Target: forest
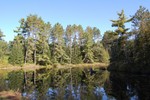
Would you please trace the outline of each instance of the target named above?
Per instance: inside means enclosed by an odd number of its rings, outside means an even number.
[[[14,40],[8,43],[2,38],[6,36],[0,30],[0,64],[7,63],[13,65],[17,65],[21,66],[24,64],[35,64],[44,66],[58,64],[73,64],[96,63],[109,63],[108,70],[112,70],[138,72],[143,72],[147,73],[150,72],[150,68],[147,66],[150,66],[150,14],[149,10],[144,7],[140,6],[138,10],[134,14],[127,18],[123,10],[119,13],[117,13],[118,18],[115,20],[110,20],[112,23],[112,27],[116,27],[116,30],[108,30],[103,35],[97,27],[92,27],[88,26],[84,29],[81,25],[72,24],[74,25],[68,25],[64,28],[59,22],[52,26],[50,22],[45,22],[42,18],[37,15],[30,14],[25,18],[21,18],[19,21],[19,26],[13,31],[17,34],[14,38]],[[126,23],[132,23],[131,27],[127,28],[125,26]]]

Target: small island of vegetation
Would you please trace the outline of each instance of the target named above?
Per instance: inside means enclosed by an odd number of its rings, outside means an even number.
[[[31,63],[34,66],[38,65],[39,66],[62,66],[64,65],[75,66],[76,64],[82,66],[90,64],[103,66],[106,70],[107,65],[109,70],[122,71],[140,73],[149,73],[150,71],[149,64],[150,66],[150,61],[149,57],[150,53],[150,29],[149,31],[150,25],[150,15],[149,10],[141,6],[140,7],[135,14],[131,16],[128,20],[125,15],[123,10],[118,14],[119,18],[116,20],[112,20],[112,27],[118,28],[114,31],[106,31],[102,37],[99,28],[87,26],[85,30],[83,29],[82,25],[69,25],[64,29],[60,23],[56,23],[53,27],[49,22],[45,22],[42,18],[36,15],[31,14],[25,18],[21,18],[19,22],[20,26],[13,30],[18,34],[13,40],[8,43],[3,40],[4,35],[2,31],[0,31],[0,63],[1,61],[0,67],[3,68],[10,66],[26,66]],[[132,28],[126,28],[124,24],[129,22],[132,22]]]
[[[7,43],[2,39],[4,35],[1,31],[0,34],[0,39],[1,37],[0,44],[1,44],[0,51],[0,60],[2,65],[8,62],[10,64],[14,66],[25,66],[29,64],[33,64],[41,66],[59,66],[68,65],[73,66],[76,64],[82,66],[86,66],[84,65],[90,66],[88,65],[89,63],[91,67],[91,64],[96,65],[105,65],[102,63],[106,63],[105,67],[106,67],[109,61],[109,55],[107,51],[104,47],[101,41],[101,36],[100,31],[98,28],[89,26],[84,30],[81,25],[69,25],[64,29],[62,25],[59,23],[57,23],[53,26],[51,26],[50,22],[44,22],[44,20],[36,15],[30,15],[26,17],[28,18],[23,18],[19,21],[20,25],[17,29],[13,30],[19,35],[15,36],[14,40]],[[4,67],[8,66],[7,63]]]

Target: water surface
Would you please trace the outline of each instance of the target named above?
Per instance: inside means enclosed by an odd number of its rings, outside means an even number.
[[[56,69],[58,68],[48,69],[45,68],[34,71],[31,71],[25,72],[21,70],[16,71],[6,72],[1,70],[0,73],[0,92],[3,91],[7,91],[11,90],[15,91],[19,91],[24,99],[35,100],[150,100],[150,76],[146,75],[142,75],[128,74],[123,73],[109,72],[105,70],[101,70],[100,68],[80,68]]]

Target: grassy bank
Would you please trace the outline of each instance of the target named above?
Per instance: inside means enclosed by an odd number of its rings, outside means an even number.
[[[20,69],[25,70],[35,70],[41,68],[53,68],[51,67],[60,68],[68,68],[72,67],[70,68],[75,67],[81,67],[81,68],[85,67],[89,68],[87,67],[100,67],[102,69],[107,69],[108,64],[102,63],[94,63],[90,64],[64,64],[66,65],[56,64],[47,66],[43,66],[32,64],[26,64],[22,66],[13,66],[9,64],[5,65],[1,65],[3,66],[0,65],[1,67],[0,68],[2,70],[22,70]]]
[[[0,64],[1,67],[0,68],[2,70],[34,70],[45,67],[47,66],[41,66],[33,64],[26,64],[22,66],[15,66],[8,64],[7,65],[3,66],[5,65],[1,66]]]
[[[12,91],[12,90],[8,91],[4,91],[0,92],[0,100],[21,100],[21,93]]]
[[[81,68],[86,67],[84,68],[93,67],[98,67],[103,69],[107,69],[108,65],[109,64],[103,63],[86,63],[82,64],[73,64],[59,65],[59,64],[54,67],[61,68],[68,68],[73,67],[71,68],[75,67],[80,67]]]

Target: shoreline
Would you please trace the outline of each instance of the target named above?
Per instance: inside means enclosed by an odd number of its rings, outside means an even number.
[[[85,68],[92,67],[97,68],[98,67],[104,69],[108,69],[106,68],[110,65],[109,64],[103,63],[94,63],[90,64],[87,63],[83,64],[67,64],[63,65],[59,64],[53,65],[43,66],[32,64],[28,64],[21,66],[23,67],[18,66],[14,66],[10,65],[12,66],[8,65],[10,67],[4,67],[0,68],[0,70],[23,70],[27,71],[30,70],[34,70],[42,68],[56,68],[60,69],[69,68],[78,68],[76,67],[81,68]]]

